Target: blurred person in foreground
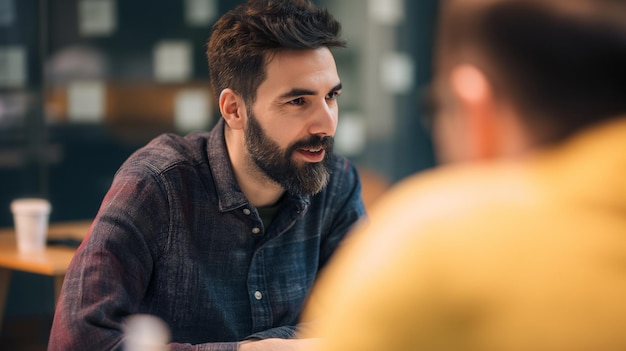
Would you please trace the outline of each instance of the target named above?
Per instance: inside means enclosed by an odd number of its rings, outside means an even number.
[[[304,302],[317,275],[348,230],[364,213],[357,170],[344,158],[331,152],[338,115],[337,98],[342,88],[331,49],[346,45],[339,37],[340,25],[328,12],[305,0],[252,0],[223,15],[213,27],[207,50],[211,81],[222,117],[212,131],[192,133],[185,136],[161,135],[131,156],[119,169],[84,242],[77,252],[67,272],[52,327],[49,350],[106,350],[122,348],[124,319],[133,314],[150,314],[162,318],[172,331],[170,350],[295,350],[309,341],[293,339]]]
[[[626,113],[626,1],[604,0],[453,0],[442,3],[436,54],[435,95],[438,107],[434,123],[437,153],[447,165],[403,181],[371,210],[369,223],[350,235],[316,284],[304,318],[320,317],[318,333],[306,334],[324,337],[316,350],[330,351],[365,350],[534,350],[626,350]]]

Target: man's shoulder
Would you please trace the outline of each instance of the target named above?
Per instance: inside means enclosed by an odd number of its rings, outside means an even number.
[[[341,174],[343,173],[350,172],[353,167],[353,166],[349,160],[344,156],[336,152],[333,152],[332,157],[332,170],[334,174],[336,172]]]
[[[206,160],[206,156],[208,137],[208,133],[204,132],[196,132],[183,136],[171,133],[162,134],[154,138],[147,144],[132,154],[125,163],[128,164],[138,164],[152,168],[155,172],[162,172],[178,165],[184,164],[194,166]]]
[[[335,152],[334,152],[331,159],[331,176],[328,184],[325,189],[326,190],[336,188],[353,188],[359,181],[358,173],[355,166],[344,156]]]
[[[542,199],[538,198],[540,192],[536,189],[534,181],[524,168],[516,165],[492,165],[481,165],[442,167],[412,176],[398,183],[376,202],[369,213],[369,218],[359,236],[361,245],[385,258],[392,257],[403,257],[410,261],[418,257],[426,260],[433,259],[437,261],[454,260],[458,257],[475,257],[483,254],[489,255],[508,245],[503,238],[512,237],[522,240],[529,227],[522,227],[528,223],[532,224]]]
[[[381,217],[390,216],[403,216],[410,217],[412,221],[423,223],[455,223],[461,226],[492,216],[491,211],[498,210],[506,211],[513,208],[520,208],[536,204],[542,195],[537,187],[532,175],[532,171],[525,163],[505,162],[496,162],[476,165],[467,165],[445,166],[419,173],[403,180],[393,187],[375,206],[374,213],[381,212]]]

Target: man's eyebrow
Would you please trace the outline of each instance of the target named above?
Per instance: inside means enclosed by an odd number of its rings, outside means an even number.
[[[342,90],[342,83],[340,83],[338,84],[329,91],[329,93],[334,92],[341,90]]]
[[[279,96],[279,98],[284,99],[296,97],[300,96],[313,95],[317,95],[317,91],[312,90],[308,89],[298,88],[294,88],[289,91]],[[339,83],[329,91],[330,92],[328,93],[337,91],[342,89],[342,83]]]
[[[316,95],[317,93],[318,92],[312,90],[299,88],[294,88],[289,91],[279,96],[279,98],[284,99],[296,97],[306,95]]]

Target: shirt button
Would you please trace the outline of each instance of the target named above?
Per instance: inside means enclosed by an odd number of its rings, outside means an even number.
[[[254,294],[255,299],[259,300],[263,299],[261,298],[263,297],[261,292],[259,291],[255,291]]]
[[[250,209],[246,208],[245,209],[244,207],[243,212],[245,215],[250,215],[251,213]]]
[[[252,229],[252,233],[254,234],[258,234],[260,231],[261,230],[257,227],[255,227]]]

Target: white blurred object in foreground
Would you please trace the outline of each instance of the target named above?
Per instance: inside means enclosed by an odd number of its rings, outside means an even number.
[[[166,351],[170,349],[168,345],[170,338],[170,333],[169,328],[165,322],[156,316],[145,314],[137,314],[129,317],[125,320],[124,331],[125,336],[123,342],[125,351]]]

